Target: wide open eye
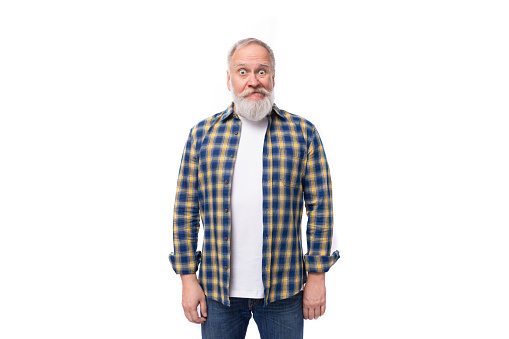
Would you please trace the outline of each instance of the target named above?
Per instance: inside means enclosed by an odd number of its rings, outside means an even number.
[[[238,72],[242,75],[246,75],[247,74],[246,70],[242,69]]]
[[[260,70],[259,73],[261,75],[265,75],[266,73],[266,71],[264,70]]]

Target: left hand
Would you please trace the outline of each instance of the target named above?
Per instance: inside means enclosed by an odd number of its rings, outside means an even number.
[[[325,273],[308,273],[307,281],[304,288],[303,301],[303,315],[304,319],[317,319],[325,313],[326,303]]]

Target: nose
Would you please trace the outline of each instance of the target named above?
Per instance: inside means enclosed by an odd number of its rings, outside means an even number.
[[[247,81],[248,86],[255,88],[259,86],[260,82],[255,73],[251,73],[248,78],[248,83]]]

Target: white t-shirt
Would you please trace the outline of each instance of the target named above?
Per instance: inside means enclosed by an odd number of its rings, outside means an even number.
[[[267,117],[255,123],[240,116],[242,124],[240,137],[232,179],[231,202],[232,226],[230,248],[230,297],[253,298],[264,298],[264,288],[262,278],[263,223],[263,189],[262,184],[263,162],[263,147],[268,121]]]

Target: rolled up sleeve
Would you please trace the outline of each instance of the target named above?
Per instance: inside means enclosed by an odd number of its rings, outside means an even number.
[[[174,251],[169,256],[170,261],[174,271],[178,274],[190,274],[196,272],[201,259],[201,253],[196,251],[200,222],[200,218],[198,194],[198,171],[197,156],[195,148],[195,140],[194,129],[192,129],[189,135],[182,157],[178,179],[174,210],[173,225],[173,241]]]
[[[333,226],[332,188],[329,168],[322,143],[318,133],[314,127],[311,137],[311,141],[307,156],[306,170],[304,180],[304,196],[306,208],[306,213],[308,218],[306,231],[308,252],[304,255],[304,260],[307,272],[320,273],[327,272],[330,268],[339,258],[339,252],[330,253],[332,241]]]

